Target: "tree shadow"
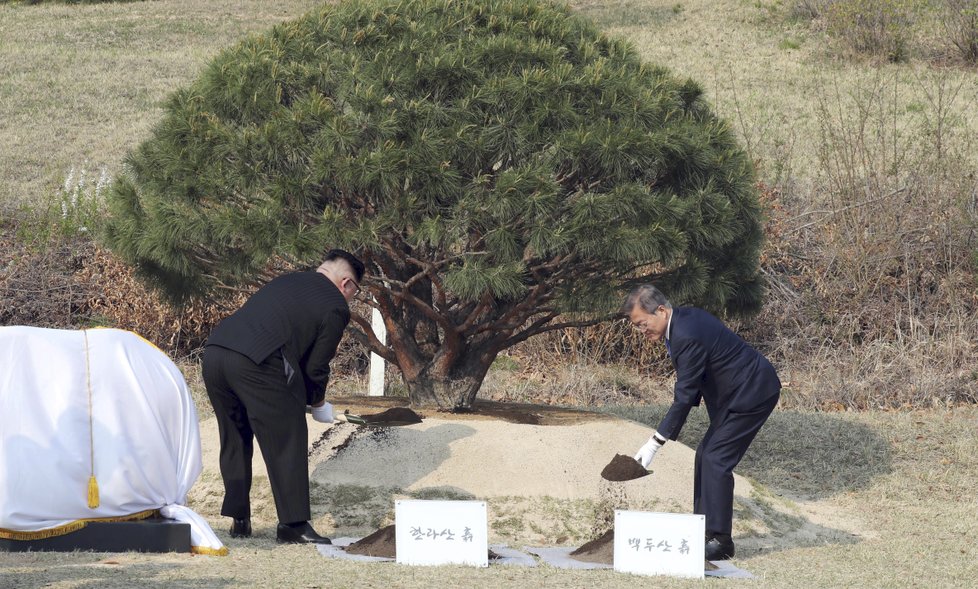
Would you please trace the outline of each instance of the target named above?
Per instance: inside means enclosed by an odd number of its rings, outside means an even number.
[[[823,499],[845,492],[866,488],[876,477],[890,473],[893,468],[891,450],[888,443],[877,431],[842,414],[803,412],[776,409],[758,434],[736,472],[792,498],[807,500]],[[669,405],[659,404],[639,407],[629,406],[604,407],[602,411],[656,427],[668,409]],[[709,425],[706,409],[702,406],[693,410],[679,437],[679,441],[695,450]]]
[[[734,535],[739,559],[782,550],[827,545],[847,545],[859,543],[864,538],[850,530],[825,524],[802,512],[784,508],[783,496],[790,500],[815,501],[868,487],[874,479],[893,470],[892,452],[886,440],[875,430],[843,414],[775,410],[755,439],[736,471],[756,483],[751,497],[735,497],[734,520],[740,523],[741,535]],[[638,407],[632,406],[604,407],[602,411],[656,427],[669,408],[665,403]],[[692,411],[677,441],[696,449],[709,425],[707,413],[703,406]]]
[[[452,454],[448,445],[457,440],[472,435],[476,431],[471,427],[456,422],[423,429],[402,427],[382,428],[366,428],[357,433],[356,437],[334,456],[325,461],[315,465],[309,478],[334,484],[363,484],[367,479],[375,486],[406,488],[433,472]]]
[[[474,434],[475,429],[460,423],[449,423],[424,429],[401,427],[359,429],[345,442],[337,453],[321,462],[311,464],[310,481],[313,513],[329,513],[332,517],[338,533],[349,534],[371,531],[381,526],[390,515],[396,495],[408,495],[417,498],[474,499],[472,495],[460,488],[440,485],[407,491],[410,487],[438,469],[451,456],[450,443]]]

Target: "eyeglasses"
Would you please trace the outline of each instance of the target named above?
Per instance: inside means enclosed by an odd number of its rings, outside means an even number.
[[[647,324],[647,320],[644,320],[638,323],[631,323],[631,326],[635,329],[641,332],[645,332],[646,331],[648,326]]]
[[[361,288],[357,281],[350,277],[345,277],[344,279],[350,282],[354,285],[355,289],[353,295],[354,296],[355,296],[360,293],[361,289]]]

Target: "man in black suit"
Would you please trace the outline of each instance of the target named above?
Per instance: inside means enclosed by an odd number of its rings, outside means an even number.
[[[710,425],[696,451],[694,477],[694,513],[704,515],[706,526],[706,560],[728,559],[734,556],[734,545],[731,537],[734,489],[733,470],[743,457],[757,433],[772,412],[780,397],[781,384],[773,367],[768,360],[707,311],[689,307],[673,308],[664,295],[652,285],[641,285],[629,294],[621,310],[633,325],[653,341],[663,340],[677,372],[673,403],[657,429],[635,457],[645,468],[667,440],[676,440],[692,407],[704,400],[710,420]]]
[[[223,320],[212,332],[205,347],[202,370],[206,389],[218,421],[220,441],[220,466],[226,492],[221,513],[232,518],[231,536],[236,537],[251,536],[249,495],[252,476],[253,441],[256,437],[264,457],[279,521],[276,538],[281,542],[330,544],[330,540],[316,533],[309,522],[311,517],[307,455],[308,437],[306,406],[311,405],[314,420],[333,422],[331,405],[325,402],[325,389],[330,373],[329,366],[351,316],[348,303],[357,293],[365,269],[361,261],[344,250],[331,250],[316,271],[290,273],[272,280],[252,295],[239,310]]]

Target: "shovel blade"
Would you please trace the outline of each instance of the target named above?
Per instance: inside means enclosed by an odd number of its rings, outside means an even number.
[[[362,417],[358,415],[347,413],[336,414],[336,420],[338,421],[345,422],[357,425],[368,425],[368,422]]]

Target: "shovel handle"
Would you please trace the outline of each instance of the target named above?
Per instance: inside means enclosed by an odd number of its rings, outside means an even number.
[[[367,423],[366,420],[359,416],[347,413],[339,413],[334,415],[334,421],[348,423],[359,425],[364,425]]]

